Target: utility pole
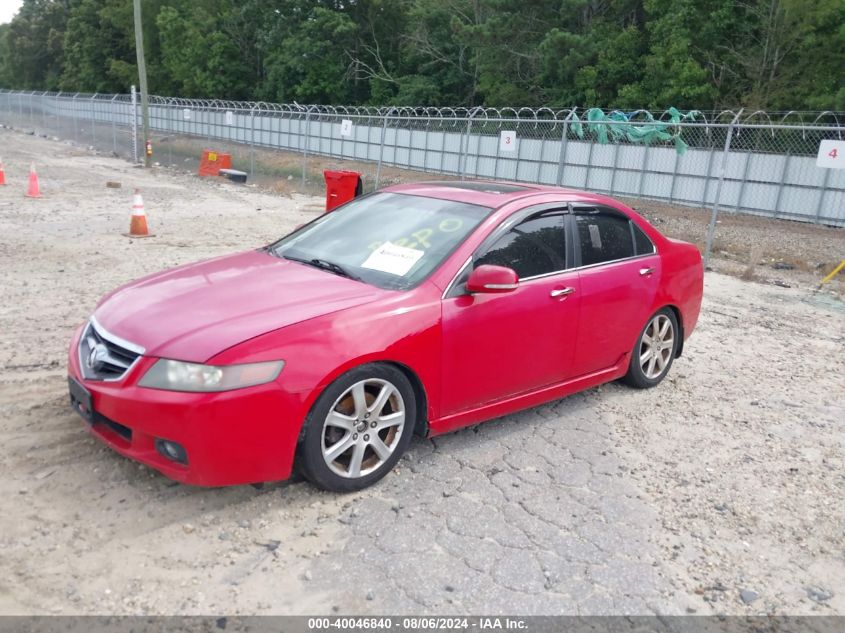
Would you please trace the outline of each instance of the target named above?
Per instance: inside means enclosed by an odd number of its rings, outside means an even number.
[[[148,99],[147,79],[144,54],[142,21],[141,6],[141,0],[134,0],[134,18],[136,51],[141,97],[142,116],[143,134],[145,142],[145,167],[150,168],[152,160],[151,153],[146,150],[147,146],[146,144],[150,139]]]

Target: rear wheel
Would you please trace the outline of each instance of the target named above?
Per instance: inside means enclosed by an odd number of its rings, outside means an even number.
[[[633,349],[628,371],[623,380],[627,384],[633,387],[642,389],[656,386],[665,378],[671,366],[680,342],[678,338],[678,324],[674,312],[668,308],[663,308],[652,316],[644,328]]]
[[[413,388],[403,373],[394,367],[380,364],[370,364],[356,368],[339,378],[321,394],[308,416],[305,433],[300,445],[300,455],[303,474],[312,482],[325,489],[340,492],[358,490],[373,484],[389,472],[407,448],[414,430],[416,406]]]

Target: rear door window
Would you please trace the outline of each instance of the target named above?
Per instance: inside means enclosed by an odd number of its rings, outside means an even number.
[[[634,239],[628,218],[605,212],[593,212],[576,215],[581,258],[581,265],[585,266],[628,258],[635,255]]]

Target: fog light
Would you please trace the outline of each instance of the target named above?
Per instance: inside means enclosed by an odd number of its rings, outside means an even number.
[[[156,450],[164,457],[173,461],[186,465],[188,464],[187,454],[184,448],[176,442],[156,438],[155,443]]]

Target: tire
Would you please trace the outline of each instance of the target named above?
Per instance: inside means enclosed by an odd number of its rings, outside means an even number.
[[[632,351],[628,371],[621,381],[632,387],[640,389],[650,388],[659,384],[668,374],[680,343],[678,323],[674,311],[669,308],[662,308],[650,318],[641,332]],[[657,350],[654,344],[655,334],[657,334]]]
[[[366,364],[351,370],[333,382],[319,397],[306,418],[304,431],[298,449],[300,467],[306,478],[319,487],[333,492],[348,492],[362,489],[378,481],[390,471],[407,448],[412,437],[416,420],[416,402],[413,388],[405,375],[397,368],[384,364]]]

